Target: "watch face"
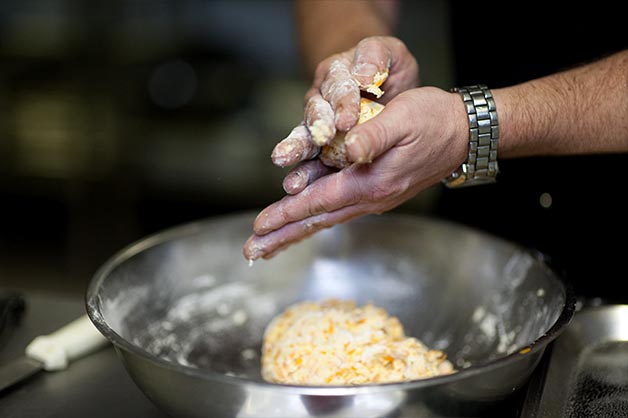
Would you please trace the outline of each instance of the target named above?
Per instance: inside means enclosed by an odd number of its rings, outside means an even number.
[[[468,165],[464,163],[454,172],[448,177],[442,181],[447,187],[452,188],[464,187],[468,186],[496,183],[496,176],[498,172],[497,166],[497,162],[495,162],[495,168],[493,172],[489,171],[487,176],[485,170],[482,175],[473,178],[469,178],[469,170]]]
[[[453,188],[462,186],[467,180],[467,176],[466,167],[464,163],[459,169],[446,178],[441,181],[448,187]]]
[[[446,186],[450,188],[455,188],[471,186],[487,184],[491,184],[496,182],[496,177],[486,177],[468,178],[465,173],[461,174],[458,171],[442,181]]]
[[[442,181],[447,187],[452,188],[460,187],[465,184],[466,180],[466,176],[451,176],[447,178],[442,180]]]

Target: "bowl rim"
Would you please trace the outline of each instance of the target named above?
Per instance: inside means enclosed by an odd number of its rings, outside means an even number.
[[[220,215],[181,224],[148,235],[124,247],[105,261],[92,277],[85,295],[85,305],[88,316],[94,325],[116,348],[132,354],[157,366],[198,378],[223,384],[232,384],[269,390],[280,390],[301,395],[324,396],[357,395],[357,394],[425,388],[455,382],[500,368],[517,361],[521,360],[521,356],[541,355],[547,346],[560,335],[571,321],[576,311],[576,298],[572,287],[568,281],[546,262],[544,254],[528,249],[497,236],[469,226],[431,216],[397,213],[384,213],[377,218],[388,217],[418,219],[422,222],[444,224],[486,236],[513,245],[542,262],[561,285],[564,293],[564,303],[559,315],[547,331],[533,342],[499,358],[480,362],[451,374],[420,379],[411,381],[344,386],[334,385],[314,385],[308,386],[257,381],[237,376],[233,376],[172,362],[156,356],[130,342],[111,328],[101,313],[99,300],[99,289],[113,269],[134,256],[146,250],[174,239],[189,236],[214,224],[245,217],[253,218],[256,212],[244,211],[225,215]]]

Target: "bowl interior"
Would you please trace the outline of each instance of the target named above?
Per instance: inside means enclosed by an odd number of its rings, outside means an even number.
[[[358,303],[374,302],[401,320],[407,335],[417,337],[430,347],[444,350],[457,368],[480,366],[516,351],[543,336],[559,317],[565,305],[566,295],[564,285],[544,263],[517,245],[465,227],[429,218],[395,214],[366,217],[323,231],[291,248],[269,261],[257,261],[250,267],[241,254],[242,243],[249,236],[254,214],[238,214],[182,226],[148,238],[124,250],[108,262],[94,278],[88,296],[88,305],[99,321],[142,352],[173,363],[261,381],[259,356],[264,329],[272,318],[290,304],[303,300],[317,300],[330,297],[355,299]]]

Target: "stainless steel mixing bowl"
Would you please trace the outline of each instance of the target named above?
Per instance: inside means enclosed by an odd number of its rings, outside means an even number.
[[[167,413],[179,417],[306,417],[315,416],[370,417],[472,416],[484,413],[524,385],[548,345],[566,327],[574,312],[574,299],[568,287],[540,258],[513,243],[459,225],[429,218],[397,214],[366,217],[326,230],[294,246],[269,261],[258,261],[251,267],[241,255],[241,247],[251,230],[254,213],[244,213],[205,220],[164,231],[131,245],[107,261],[95,275],[87,292],[87,310],[95,326],[112,342],[132,378],[145,394]],[[373,302],[399,318],[410,336],[415,336],[433,348],[444,350],[459,370],[456,374],[411,382],[347,387],[306,387],[270,384],[261,379],[259,354],[264,329],[272,317],[296,301],[329,297],[350,298],[360,303]]]

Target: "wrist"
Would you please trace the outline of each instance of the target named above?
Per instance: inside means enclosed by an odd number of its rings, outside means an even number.
[[[527,111],[520,93],[514,87],[507,88],[495,89],[493,92],[494,99],[499,110],[500,126],[500,139],[498,149],[501,158],[507,158],[520,156],[525,154],[521,131],[524,125],[523,121],[527,118]]]
[[[544,87],[541,82],[537,81],[494,90],[494,99],[499,110],[500,124],[500,131],[499,152],[501,158],[524,157],[552,153],[551,146],[549,149],[546,139],[550,133],[552,126],[557,124],[561,115],[556,106],[549,105],[552,103],[560,103],[564,101],[552,97],[551,89]]]
[[[464,111],[464,118],[457,117],[456,120],[466,120],[466,157],[464,162],[455,169],[447,178],[443,179],[444,184],[450,187],[459,187],[471,185],[494,183],[498,173],[497,152],[499,136],[499,127],[496,104],[491,91],[485,85],[471,85],[473,86],[458,87],[451,90],[458,96],[459,101],[463,103]],[[457,133],[457,137],[461,137],[461,133]]]

